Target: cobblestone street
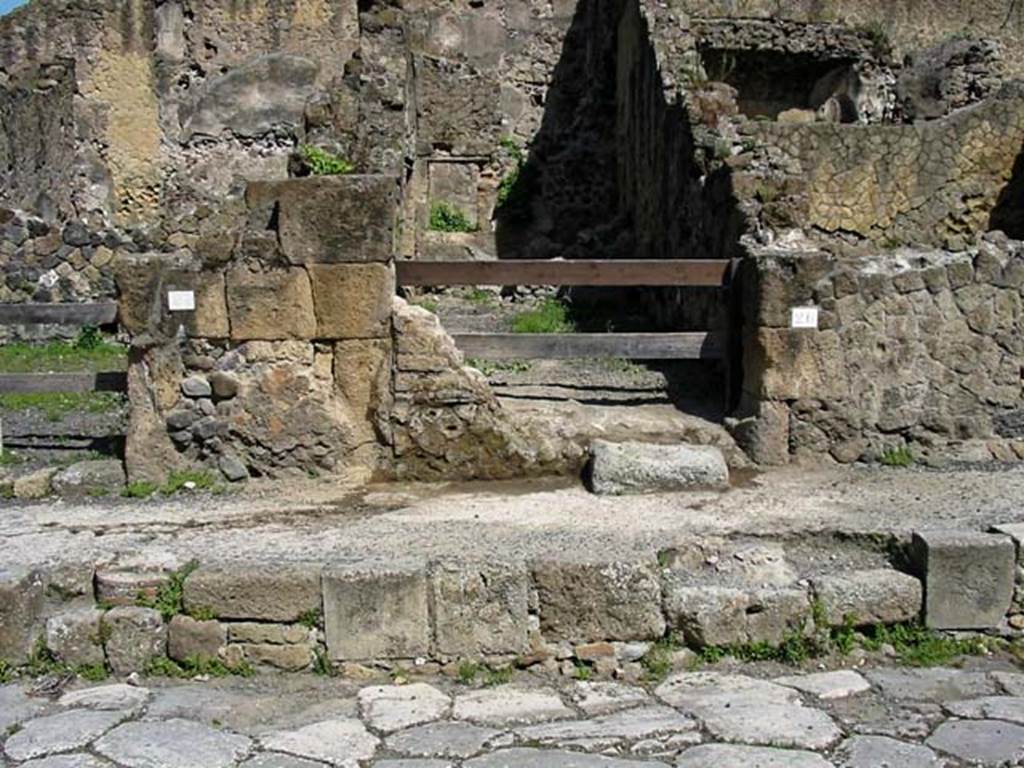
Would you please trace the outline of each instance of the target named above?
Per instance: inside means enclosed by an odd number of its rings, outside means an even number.
[[[784,768],[852,768],[1021,765],[1024,756],[1024,676],[996,660],[972,660],[967,669],[890,667],[812,673],[770,678],[730,670],[680,673],[653,687],[583,681],[553,683],[527,675],[508,684],[474,688],[438,678],[403,685],[359,686],[352,682],[308,676],[237,678],[200,682],[144,681],[138,685],[114,683],[69,687],[59,694],[34,693],[28,682],[0,687],[0,720],[5,766],[32,768],[319,768],[330,766],[389,768],[617,768],[625,766]]]

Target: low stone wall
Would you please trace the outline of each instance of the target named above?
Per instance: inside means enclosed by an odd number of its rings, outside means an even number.
[[[769,464],[798,460],[852,462],[910,446],[917,455],[958,451],[966,458],[1010,460],[1024,457],[1024,434],[1021,430],[1022,368],[1024,364],[1022,296],[1024,285],[1024,244],[991,236],[975,250],[961,253],[902,251],[857,259],[842,259],[819,252],[760,252],[749,261],[745,272],[744,397],[750,418],[737,422],[735,432],[754,460]],[[819,330],[791,330],[790,310],[802,306],[820,307]]]

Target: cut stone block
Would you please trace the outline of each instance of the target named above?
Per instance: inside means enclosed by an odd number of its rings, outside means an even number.
[[[643,640],[660,638],[666,627],[661,605],[662,593],[657,564],[644,562],[579,563],[564,561],[548,561],[536,564],[533,569],[534,583],[537,588],[541,629],[546,639],[582,643],[601,640]]]
[[[152,609],[128,606],[114,607],[103,616],[102,623],[107,660],[112,671],[118,675],[126,675],[131,673],[144,671],[150,662],[166,655],[167,630],[160,613]]]
[[[187,577],[184,586],[184,602],[187,611],[208,610],[217,618],[224,619],[293,622],[305,615],[321,610],[320,569],[313,566],[269,566],[255,570],[240,565],[236,567],[201,567]]]
[[[199,621],[184,615],[177,615],[171,619],[168,629],[168,656],[178,661],[194,658],[215,659],[226,641],[226,631],[224,626],[215,620]]]
[[[390,336],[390,320],[392,300],[395,294],[395,275],[393,266],[382,264],[320,264],[309,266],[317,325],[317,339],[361,339]]]
[[[926,625],[936,629],[981,629],[997,627],[1001,623],[1010,607],[1013,592],[1016,557],[1014,542],[1007,536],[966,531],[926,531],[914,533],[912,545],[912,554],[915,566],[924,583]]]
[[[759,642],[778,644],[789,634],[806,631],[810,624],[811,605],[807,591],[797,588],[748,589],[685,584],[686,574],[672,573],[665,577],[665,607],[670,626],[682,631],[688,643],[699,646],[739,644]]]
[[[528,574],[524,564],[448,562],[435,564],[430,575],[430,588],[434,611],[436,651],[442,654],[457,657],[522,653],[528,648]]]
[[[159,589],[168,583],[170,576],[166,571],[125,571],[97,570],[95,575],[96,593],[97,600],[107,605],[135,605],[140,598],[151,600],[155,599]]]
[[[423,564],[411,563],[374,567],[339,569],[325,573],[323,578],[324,622],[328,652],[332,660],[407,659],[429,654],[430,639],[426,570]]]
[[[842,626],[849,616],[855,625],[890,624],[913,620],[920,615],[923,595],[922,584],[918,578],[890,569],[878,569],[821,576],[813,580],[815,594],[821,605],[826,620],[830,626]]]
[[[46,625],[46,648],[60,660],[72,666],[103,664],[105,659],[101,639],[100,625],[102,612],[95,608],[87,607],[61,613],[48,619]]]
[[[111,460],[95,460],[78,462],[58,472],[51,480],[51,487],[56,494],[65,498],[79,499],[101,491],[115,496],[125,485],[125,471],[121,460]]]
[[[310,281],[307,272],[300,268],[254,271],[240,264],[227,273],[227,297],[231,321],[231,338],[236,341],[263,340],[314,339],[317,331]]]
[[[590,489],[596,494],[615,494],[662,492],[695,489],[720,489],[728,486],[729,478],[728,466],[721,451],[714,446],[678,445],[663,445],[640,443],[613,443],[597,439],[592,445],[593,456],[588,475]]]
[[[33,649],[39,629],[39,624],[45,597],[45,578],[42,572],[36,571],[25,572],[0,570],[0,657],[13,664],[25,663]]]

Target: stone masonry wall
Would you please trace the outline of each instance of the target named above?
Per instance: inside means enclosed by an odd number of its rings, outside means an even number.
[[[734,432],[755,461],[773,464],[796,460],[850,462],[881,457],[884,453],[908,446],[919,457],[942,453],[974,460],[1014,460],[1024,457],[1021,409],[1024,393],[1024,362],[1022,298],[1024,283],[1024,244],[993,235],[971,251],[955,253],[906,250],[858,259],[843,259],[820,252],[761,252],[747,265],[745,306],[753,308],[745,330],[744,392],[751,418],[737,422]],[[790,330],[790,308],[800,306],[820,306],[820,330]]]

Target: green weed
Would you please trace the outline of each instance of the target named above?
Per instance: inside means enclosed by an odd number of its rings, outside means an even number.
[[[417,306],[435,314],[437,314],[440,306],[436,300],[428,298],[424,298],[414,302],[416,306]]]
[[[331,664],[326,653],[320,648],[315,648],[314,655],[313,672],[318,675],[328,677],[334,676],[335,672],[334,668]]]
[[[188,611],[188,615],[193,619],[197,621],[211,621],[217,618],[216,614],[212,608],[208,606],[198,606]]]
[[[0,394],[0,411],[12,411],[39,410],[50,422],[55,422],[74,412],[83,412],[95,414],[108,413],[116,410],[123,404],[123,397],[117,393],[107,392],[63,393],[41,392],[43,393],[14,393]]]
[[[355,166],[342,156],[334,154],[313,145],[305,144],[299,147],[299,153],[313,175],[319,176],[326,175],[345,175],[354,172]]]
[[[0,453],[0,467],[17,466],[27,460],[11,450],[2,450]]]
[[[105,341],[97,332],[88,332],[84,330],[75,342],[55,341],[43,344],[9,343],[0,346],[0,372],[16,373],[116,370],[124,370],[127,365],[127,351],[125,346]]]
[[[465,213],[453,205],[443,201],[433,203],[430,211],[429,228],[434,231],[453,233],[466,233],[475,231],[475,227],[470,222]]]
[[[893,647],[902,663],[910,666],[925,667],[945,665],[957,657],[965,655],[981,655],[989,651],[988,640],[981,638],[960,639],[938,633],[925,627],[918,623],[907,623],[890,626],[879,626],[866,629],[863,644],[867,650],[876,651],[883,645],[887,644]]]
[[[495,300],[495,296],[493,292],[478,288],[474,288],[467,292],[464,298],[471,303],[479,305],[487,305],[492,304]]]
[[[569,307],[560,299],[548,298],[535,308],[521,312],[513,318],[511,329],[513,333],[537,334],[573,333],[576,327],[570,317]]]
[[[229,666],[219,659],[197,656],[190,656],[180,663],[165,657],[157,657],[150,660],[145,669],[145,674],[149,676],[158,676],[174,678],[191,678],[199,676],[216,677],[226,677],[231,676],[252,677],[255,673],[254,667],[245,662],[233,666]]]
[[[464,685],[469,685],[473,684],[477,676],[481,671],[481,667],[478,663],[469,661],[464,661],[459,664],[457,671],[457,680]]]
[[[646,669],[642,679],[647,682],[659,682],[665,679],[672,670],[672,655],[683,646],[673,634],[655,642],[641,660],[641,665]]]
[[[189,484],[195,486],[190,490],[212,490],[217,483],[216,479],[213,474],[205,470],[185,470],[181,471],[174,471],[169,474],[167,480],[160,490],[163,495],[172,495],[185,488]]]
[[[298,623],[310,629],[316,629],[322,624],[322,612],[320,608],[308,610],[299,615],[298,620],[297,618]]]
[[[160,488],[157,484],[147,481],[136,481],[127,484],[120,494],[127,498],[140,498],[138,499],[148,498],[157,492]]]
[[[884,466],[898,468],[906,468],[912,466],[915,460],[913,454],[909,448],[903,446],[898,448],[888,450],[882,454],[879,460]]]
[[[583,682],[590,681],[593,677],[593,669],[589,666],[581,662],[576,662],[574,674],[575,679]]]
[[[94,663],[96,664],[81,665],[75,669],[76,675],[89,682],[100,682],[106,680],[109,676],[109,671],[103,663]]]
[[[532,365],[527,361],[516,360],[502,361],[491,361],[478,358],[472,358],[466,361],[466,365],[480,371],[486,376],[490,376],[496,373],[503,372],[517,373],[529,371]]]
[[[14,674],[13,669],[9,662],[3,659],[0,659],[0,684],[5,684],[10,682],[13,678]]]
[[[184,607],[183,594],[184,583],[188,576],[198,568],[198,561],[193,560],[171,574],[167,582],[160,587],[152,600],[141,597],[135,602],[141,606],[151,608],[160,612],[164,619],[169,621],[175,615],[185,613]]]
[[[513,675],[513,671],[512,667],[503,667],[501,668],[490,668],[485,671],[484,678],[484,685],[488,687],[494,687],[511,682]]]

